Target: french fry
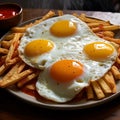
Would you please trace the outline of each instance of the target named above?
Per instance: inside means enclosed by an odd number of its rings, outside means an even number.
[[[42,19],[38,20],[37,20],[32,24],[35,25],[45,20],[54,16],[55,16],[55,12],[51,11],[50,10],[47,14],[42,17]]]
[[[72,15],[78,18],[80,17],[77,13],[73,13]]]
[[[5,60],[3,63],[0,67],[0,75],[3,75],[4,72],[12,66],[10,65],[12,65],[18,62],[19,61],[18,58],[14,58],[16,59],[13,59],[12,63],[8,65],[5,64]],[[3,59],[6,59],[6,57],[5,55]],[[5,75],[4,74],[4,76],[5,76]]]
[[[2,40],[1,43],[1,47],[8,49],[9,49],[12,41],[8,41]]]
[[[117,57],[116,61],[119,65],[120,63],[120,58]]]
[[[116,93],[117,90],[116,85],[112,72],[111,71],[107,73],[104,77],[104,79],[111,89],[112,91],[112,93]]]
[[[50,11],[40,19],[35,21],[35,22],[26,26],[27,28],[37,24],[45,20],[54,16],[55,14],[55,12],[51,11]]]
[[[108,22],[101,23],[97,22],[98,23],[87,23],[87,24],[90,28],[99,27],[101,25],[105,25],[103,26],[107,25],[107,26],[111,24]]]
[[[108,21],[98,20],[98,19],[87,17],[83,12],[79,17],[81,20],[87,23],[105,23],[110,21]]]
[[[16,83],[20,80],[25,78],[27,76],[33,72],[33,70],[31,69],[24,70],[23,72],[18,73],[20,65],[20,63],[18,63],[6,74],[7,75],[3,77],[0,82],[0,87],[5,88],[3,87],[7,87]]]
[[[116,25],[108,25],[110,26],[105,26],[99,27],[91,28],[93,32],[108,31],[110,31],[119,30],[120,28],[120,26]]]
[[[105,36],[112,37],[113,38],[115,34],[115,33],[111,31],[102,31],[102,34]]]
[[[2,64],[4,65],[0,66],[0,75],[4,75],[2,74],[11,66],[9,65],[6,66],[6,64]]]
[[[28,69],[24,71],[18,74],[19,75],[13,74],[15,75],[10,78],[13,80],[18,81],[22,79],[32,73],[34,71],[32,69]]]
[[[0,48],[0,54],[8,54],[8,49],[2,48]]]
[[[107,83],[106,83],[104,79],[99,79],[98,82],[102,89],[104,93],[109,94],[107,93],[112,93],[111,89],[110,88]]]
[[[11,77],[15,72],[16,70],[17,72],[17,69],[20,64],[21,63],[18,63],[14,65],[6,75],[4,75],[4,76],[0,82],[1,82],[1,81],[6,83],[7,80],[11,78]]]
[[[58,16],[62,16],[64,14],[62,10],[58,10]]]
[[[90,84],[89,86],[86,87],[87,99],[93,99],[94,97],[94,93],[92,88]]]
[[[118,44],[120,44],[120,39],[108,37],[106,36],[102,38],[104,38],[104,39],[109,41],[114,42]]]
[[[26,27],[13,27],[11,30],[15,33],[24,33],[26,31]]]
[[[16,33],[12,41],[9,51],[7,55],[6,62],[5,60],[6,64],[11,64],[12,57],[14,53],[14,52],[18,46],[20,37],[23,35],[19,33]]]
[[[19,57],[16,57],[14,58],[10,60],[9,59],[9,64],[6,65],[11,65],[21,60],[20,59]]]
[[[13,33],[9,34],[4,37],[4,40],[8,41],[12,39],[13,39],[15,34]]]
[[[36,90],[35,85],[33,84],[28,84],[24,87],[30,90]]]
[[[103,34],[99,33],[94,33],[101,38],[105,37],[104,36]]]
[[[17,83],[17,85],[19,88],[24,86],[24,85],[32,80],[37,77],[39,72],[34,72],[36,73],[33,73],[29,75],[25,78],[21,80]]]
[[[113,38],[114,37],[114,33],[111,31],[104,31],[95,33],[97,35],[102,38],[107,37]]]
[[[5,63],[6,55],[2,56],[0,58],[0,66],[1,66]]]
[[[17,73],[19,73],[25,68],[26,64],[23,62],[22,61],[18,69]]]
[[[55,14],[55,12],[53,11],[49,11],[49,12],[41,18],[43,19],[39,21],[43,21],[54,16]]]
[[[96,82],[98,81],[91,81],[91,84],[95,92],[98,99],[101,99],[105,97],[105,95],[102,90],[98,83]]]
[[[115,66],[112,66],[111,70],[113,75],[114,75],[115,79],[118,80],[120,79],[120,73],[119,69]]]

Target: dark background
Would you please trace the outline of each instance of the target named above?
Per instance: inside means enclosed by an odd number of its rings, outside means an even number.
[[[36,8],[51,9],[62,9],[77,10],[82,10],[97,11],[105,11],[116,12],[120,12],[120,0],[0,0],[0,3],[11,2],[20,4],[23,8]]]

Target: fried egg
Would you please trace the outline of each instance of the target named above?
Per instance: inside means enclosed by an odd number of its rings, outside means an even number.
[[[88,85],[88,76],[86,71],[87,71],[85,67],[79,62],[75,60],[70,60],[66,59],[68,60],[60,60],[56,62],[52,65],[51,65],[44,69],[45,70],[41,72],[38,78],[38,80],[36,84],[36,89],[41,96],[45,98],[56,102],[63,103],[69,101],[75,97],[84,87]],[[85,79],[84,80],[84,81],[81,80]]]
[[[97,80],[104,76],[104,75],[111,67],[114,63],[117,57],[117,53],[116,48],[112,43],[105,40],[96,36],[84,22],[77,18],[71,15],[62,15],[64,16],[55,17],[42,22],[28,29],[25,34],[22,38],[18,50],[19,50],[19,54],[22,60],[27,64],[33,67],[37,68],[41,70],[40,74],[36,83],[36,89],[41,96],[53,101],[63,103],[71,100],[85,87],[89,85],[90,80]]]

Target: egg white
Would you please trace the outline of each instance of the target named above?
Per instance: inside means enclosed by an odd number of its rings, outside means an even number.
[[[51,100],[55,102],[62,103],[72,100],[83,88],[89,85],[87,80],[88,80],[89,75],[86,74],[88,73],[86,73],[81,76],[80,76],[69,82],[63,82],[65,83],[58,82],[51,78],[50,74],[49,74],[51,66],[48,67],[43,70],[45,71],[41,71],[41,73],[39,75],[38,80],[36,84],[36,89],[39,94],[40,95],[45,98]],[[84,79],[84,81],[80,81],[83,79]]]

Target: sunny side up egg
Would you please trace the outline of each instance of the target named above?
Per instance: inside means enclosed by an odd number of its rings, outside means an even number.
[[[116,59],[117,55],[116,49],[113,44],[98,37],[90,30],[86,23],[71,15],[62,15],[64,16],[55,17],[42,22],[28,29],[25,34],[22,38],[18,50],[19,50],[19,54],[22,60],[27,64],[33,67],[40,69],[41,71],[36,84],[36,89],[40,95],[47,99],[57,102],[63,103],[71,100],[85,87],[89,85],[89,80],[97,80],[101,78],[111,67],[114,63]]]

